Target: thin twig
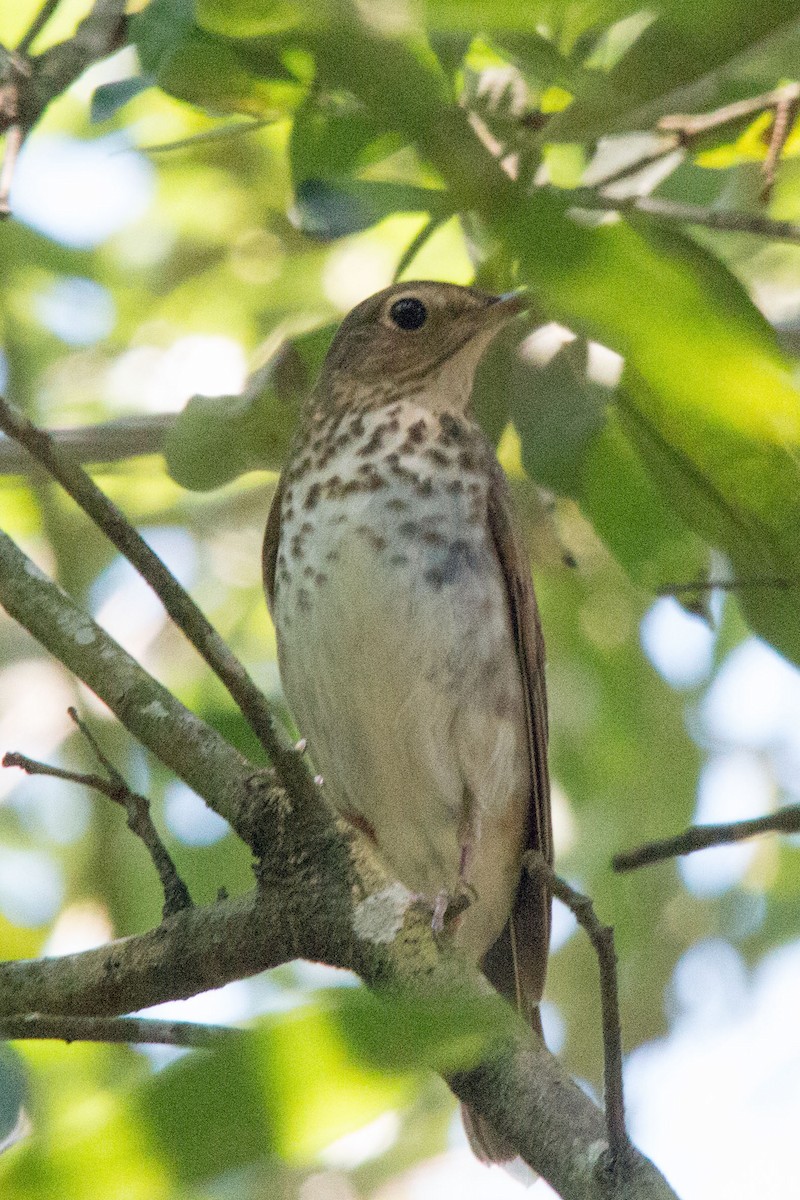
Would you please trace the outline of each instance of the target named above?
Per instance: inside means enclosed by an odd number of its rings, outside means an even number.
[[[603,189],[627,180],[632,177],[637,175],[647,167],[659,162],[668,155],[681,148],[681,141],[676,137],[664,138],[662,145],[642,155],[632,162],[628,162],[616,168],[606,175],[592,181],[592,188]]]
[[[755,214],[715,209],[699,205],[685,204],[657,197],[645,196],[626,199],[616,199],[597,193],[590,189],[575,189],[579,196],[573,207],[586,211],[639,211],[663,220],[703,227],[719,231],[745,233],[783,241],[800,242],[800,223],[786,220],[776,220]]]
[[[46,0],[16,48],[18,54],[22,55],[27,53],[35,40],[57,8],[60,0]]]
[[[800,579],[776,577],[759,578],[700,580],[690,581],[683,583],[667,583],[658,588],[655,594],[659,596],[674,596],[698,591],[707,592],[716,590],[729,591],[752,588],[769,588],[781,590],[787,590],[798,587],[800,583]]]
[[[632,850],[618,854],[612,860],[613,869],[621,873],[711,847],[733,843],[766,833],[797,834],[800,830],[800,804],[780,807],[776,812],[757,818],[717,825],[692,826],[676,836],[644,844]]]
[[[157,871],[164,893],[163,914],[165,918],[192,905],[188,889],[182,880],[152,820],[149,801],[145,797],[133,792],[102,751],[92,733],[79,718],[75,709],[70,707],[69,714],[89,743],[109,778],[104,778],[98,775],[70,771],[39,762],[19,753],[7,753],[2,760],[3,767],[18,767],[30,775],[43,775],[81,784],[99,792],[125,809],[128,827],[143,843]]]
[[[128,827],[143,843],[149,854],[160,879],[164,895],[163,915],[165,919],[174,913],[192,905],[191,896],[160,836],[151,817],[149,799],[133,792],[102,750],[92,732],[79,717],[75,707],[69,707],[68,714],[91,747],[95,755],[108,776],[112,790],[106,794],[125,809]]]
[[[400,277],[408,268],[425,243],[448,218],[442,215],[441,217],[430,217],[405,249],[399,261],[394,274],[394,282],[399,281]]]
[[[61,1014],[32,1013],[21,1016],[0,1018],[0,1040],[25,1040],[29,1039],[58,1040],[70,1043],[79,1041],[136,1044],[158,1044],[197,1048],[211,1048],[228,1041],[245,1037],[246,1031],[230,1027],[189,1022],[130,1017],[77,1016]]]
[[[800,96],[796,88],[792,97],[784,96],[776,102],[767,155],[762,168],[764,182],[760,195],[761,203],[767,203],[771,196],[781,155],[793,125]]]
[[[626,1162],[632,1147],[626,1128],[622,1072],[622,1048],[616,960],[612,927],[600,923],[590,898],[578,892],[557,875],[539,852],[530,852],[525,857],[525,867],[533,875],[543,877],[552,894],[565,904],[585,931],[595,950],[599,963],[604,1057],[604,1092],[606,1124],[609,1144],[610,1168],[614,1170]]]
[[[657,123],[657,127],[660,131],[677,133],[683,144],[723,125],[734,122],[770,108],[776,108],[783,103],[800,99],[800,84],[790,83],[766,93],[736,101],[708,113],[692,114],[672,114],[663,116]]]
[[[244,668],[191,598],[120,511],[81,467],[66,460],[47,433],[37,427],[0,396],[0,429],[21,444],[58,482],[137,570],[159,597],[169,615],[223,683],[258,737],[274,765],[286,776],[285,782],[300,785],[307,773],[289,746],[283,742],[274,724],[269,705]]]
[[[136,148],[139,153],[148,154],[157,154],[171,152],[192,147],[196,144],[228,139],[249,134],[274,123],[273,119],[259,118],[227,124],[179,139],[168,142],[138,145]],[[128,148],[122,148],[117,153],[129,153]]]

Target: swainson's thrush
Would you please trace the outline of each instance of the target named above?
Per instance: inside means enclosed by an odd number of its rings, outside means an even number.
[[[528,563],[514,529],[507,486],[491,447],[469,411],[474,369],[492,338],[523,306],[519,300],[432,281],[396,284],[359,304],[344,320],[330,348],[274,499],[265,537],[264,571],[285,693],[334,808],[369,839],[392,874],[413,893],[429,899],[439,928],[449,901],[466,898],[469,905],[452,923],[457,941],[493,983],[537,1027],[549,940],[550,904],[545,888],[521,872],[521,856],[530,847],[552,858],[543,644]],[[479,1114],[467,1110],[464,1117],[474,1150],[486,1161],[513,1158],[513,1152]]]

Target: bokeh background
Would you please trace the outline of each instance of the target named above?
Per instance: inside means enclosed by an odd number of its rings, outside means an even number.
[[[800,798],[800,671],[748,628],[733,591],[694,594],[693,611],[645,586],[629,548],[640,517],[628,492],[599,536],[571,479],[575,452],[604,420],[619,359],[586,349],[544,312],[493,352],[478,380],[477,404],[511,478],[531,551],[548,648],[557,867],[590,896],[617,933],[630,1131],[686,1200],[788,1200],[796,1195],[796,1130],[800,1110],[800,838],[768,837],[620,876],[610,869],[612,854],[690,824],[753,817]],[[513,269],[468,221],[440,218],[409,263],[407,252],[429,218],[411,210],[366,218],[353,199],[298,193],[298,175],[348,147],[331,147],[329,128],[297,136],[294,122],[313,124],[295,79],[246,106],[192,105],[143,79],[134,48],[127,47],[89,71],[51,105],[22,149],[11,190],[12,219],[0,225],[0,379],[3,393],[50,428],[100,426],[93,474],[192,594],[282,713],[273,633],[260,589],[260,544],[271,494],[303,384],[335,322],[354,304],[397,277],[487,282]],[[427,1075],[361,1129],[324,1148],[193,1180],[163,1153],[157,1179],[126,1099],[166,1072],[179,1051],[26,1043],[0,1057],[7,1132],[26,1128],[29,1159],[11,1178],[12,1196],[181,1196],[297,1196],[304,1200],[426,1200],[437,1195],[521,1196],[522,1177],[472,1160],[447,1088]],[[127,833],[122,812],[78,786],[0,771],[0,956],[14,959],[75,950],[157,925],[162,897],[143,850]],[[91,758],[65,711],[75,703],[130,784],[150,797],[169,848],[197,901],[251,886],[249,856],[221,819],[131,740],[96,699],[5,617],[0,623],[0,747],[73,769],[92,770]],[[182,701],[255,755],[245,724],[141,581],[48,478],[0,459],[1,525]],[[758,114],[677,165],[664,193],[696,202],[800,220],[800,168],[789,141],[768,206],[758,206],[764,145]],[[547,1042],[597,1097],[602,1063],[596,962],[568,913],[557,904],[544,1016]],[[789,242],[698,229],[690,235],[745,286],[790,353],[798,346],[800,247]],[[636,11],[601,5],[536,5],[539,37],[562,63],[519,72],[529,109],[545,113],[569,95],[568,66],[587,62],[600,37]],[[300,963],[175,1006],[168,1012],[195,1020],[238,1023],[312,1004],[316,989],[354,986],[350,976]],[[100,1113],[112,1130],[119,1175],[92,1184],[69,1148],[77,1124]],[[723,578],[727,561],[693,536],[664,550],[658,582],[690,582],[703,562]],[[390,140],[357,168],[367,177],[430,185],[430,168]],[[577,185],[597,142],[565,137],[544,145],[543,168],[563,188]],[[775,35],[747,94],[786,80],[785,60],[800,31],[775,5]],[[510,37],[464,41],[473,57],[463,85],[480,90],[481,71],[519,66]],[[170,449],[107,462],[108,421],[129,420],[147,449],[169,429]],[[245,408],[235,398],[288,339],[290,387],[269,386]],[[69,36],[88,5],[64,0],[34,49]],[[27,0],[0,14],[0,42],[14,46],[37,11]],[[732,22],[745,8],[733,2],[716,15]],[[224,1143],[231,1112],[211,1122]],[[363,4],[362,10],[385,18],[388,6]],[[490,5],[469,5],[477,25]]]

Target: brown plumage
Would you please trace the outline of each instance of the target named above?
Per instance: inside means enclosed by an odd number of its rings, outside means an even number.
[[[264,575],[286,695],[335,809],[371,840],[390,870],[412,893],[428,897],[440,927],[449,901],[466,894],[471,903],[453,923],[456,938],[501,993],[538,1029],[538,1006],[545,977],[550,921],[549,896],[520,871],[521,856],[531,847],[552,861],[543,644],[530,571],[513,523],[507,484],[489,444],[468,410],[475,367],[493,335],[522,307],[519,301],[445,284],[421,282],[396,285],[362,303],[349,314],[338,331],[309,402],[270,513],[264,545]],[[486,1161],[508,1159],[513,1153],[477,1113],[464,1112],[472,1147]]]

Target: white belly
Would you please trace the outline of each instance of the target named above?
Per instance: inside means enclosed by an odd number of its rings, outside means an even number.
[[[474,491],[447,492],[441,466],[435,468],[435,493],[421,501],[412,481],[386,473],[385,487],[326,501],[305,512],[303,483],[297,482],[280,546],[289,547],[303,528],[294,561],[277,581],[274,608],[282,678],[286,696],[325,783],[326,796],[339,811],[374,829],[376,843],[391,872],[410,890],[433,899],[443,891],[456,896],[466,882],[478,895],[462,920],[459,937],[479,957],[496,938],[506,921],[516,887],[525,832],[529,779],[523,693],[510,624],[505,585],[484,521],[469,520],[482,500]],[[330,471],[347,480],[355,464],[353,447],[330,462]],[[421,479],[433,469],[422,459],[404,455],[403,465]]]

